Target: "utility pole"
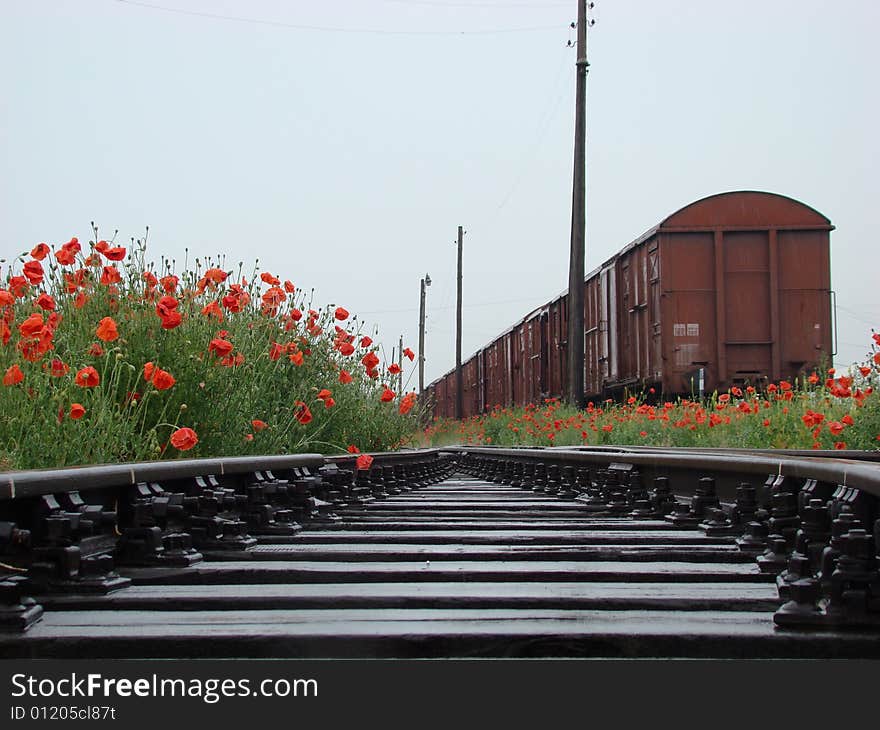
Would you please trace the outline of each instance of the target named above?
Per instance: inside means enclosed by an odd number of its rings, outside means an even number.
[[[578,0],[576,82],[576,111],[570,251],[570,262],[568,296],[567,368],[568,382],[567,402],[579,409],[584,406],[584,298],[586,211],[585,188],[586,167],[585,152],[586,117],[585,99],[588,68],[586,39],[587,33],[587,12],[588,0]]]
[[[431,286],[431,278],[427,273],[420,283],[420,308],[419,331],[419,343],[418,347],[419,355],[419,399],[421,400],[424,390],[424,364],[425,358],[424,354],[425,342],[426,300],[426,287]]]
[[[463,416],[463,376],[461,364],[462,352],[462,261],[463,239],[463,227],[458,225],[457,254],[457,297],[456,320],[456,374],[455,379],[456,385],[455,418],[460,420]]]
[[[402,396],[403,386],[403,337],[404,336],[400,335],[398,353],[398,365],[399,369],[398,378],[398,394]]]

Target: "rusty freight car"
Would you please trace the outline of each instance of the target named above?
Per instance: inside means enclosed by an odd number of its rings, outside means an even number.
[[[711,195],[681,208],[622,249],[584,279],[585,340],[584,377],[586,398],[605,398],[650,388],[665,396],[722,390],[734,385],[792,378],[833,357],[832,309],[830,279],[830,219],[793,198],[765,192],[741,191]],[[499,405],[522,405],[566,392],[566,346],[567,296],[566,292],[534,311],[465,362],[465,416]],[[436,417],[450,416],[455,377],[452,371],[428,386]]]

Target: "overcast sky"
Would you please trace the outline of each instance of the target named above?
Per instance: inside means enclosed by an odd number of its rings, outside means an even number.
[[[388,355],[402,333],[406,345],[417,346],[419,279],[429,272],[426,378],[428,383],[454,366],[456,226],[465,226],[463,351],[467,356],[567,286],[574,95],[574,0],[154,0],[0,0],[0,258],[15,255],[39,242],[89,238],[89,220],[126,241],[149,225],[151,258],[227,254],[227,264],[259,258],[262,268],[316,291],[316,302],[343,305],[378,327]],[[665,216],[698,198],[733,189],[767,190],[798,198],[832,220],[832,287],[838,292],[839,364],[860,359],[868,349],[871,325],[880,326],[876,232],[878,200],[878,93],[880,4],[866,0],[690,0],[598,0],[589,36],[587,270],[592,269]]]

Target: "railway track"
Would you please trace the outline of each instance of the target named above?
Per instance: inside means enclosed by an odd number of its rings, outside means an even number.
[[[719,453],[689,451],[454,448],[376,455],[370,470],[354,471],[353,459],[315,456],[189,461],[0,475],[0,656],[46,658],[187,657],[557,657],[880,658],[880,574],[878,568],[880,466],[872,460],[815,458],[773,452]]]

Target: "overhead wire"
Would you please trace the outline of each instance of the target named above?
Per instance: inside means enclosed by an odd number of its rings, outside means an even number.
[[[521,3],[505,2],[485,2],[478,0],[463,2],[446,2],[442,0],[379,0],[382,2],[407,5],[424,6],[444,8],[493,8],[516,9],[541,9],[549,7],[555,8],[560,7],[570,7],[571,1],[562,2],[548,2],[539,3],[525,2]]]
[[[494,223],[502,209],[506,206],[526,176],[526,174],[533,164],[537,153],[555,116],[560,103],[566,94],[565,88],[560,89],[565,78],[565,71],[569,64],[570,53],[568,48],[566,48],[559,66],[553,86],[553,92],[559,91],[554,100],[545,105],[543,112],[536,127],[532,142],[529,146],[526,153],[520,158],[523,163],[509,188],[495,209],[493,214],[486,224]]]
[[[115,2],[164,12],[196,17],[306,31],[405,36],[444,36],[483,35],[560,30],[560,25],[466,30],[401,30],[374,28],[360,28],[296,23],[244,16],[236,16],[178,8],[137,0],[115,0]]]
[[[519,298],[521,299],[503,300],[498,301],[473,303],[466,305],[463,304],[463,309],[478,307],[492,306],[504,304],[532,302],[533,299]],[[404,308],[400,309],[378,310],[363,312],[358,313],[364,315],[389,314],[414,312],[419,310],[416,308]],[[452,309],[453,305],[440,305],[432,308],[435,310],[445,310]]]
[[[871,321],[863,317],[861,313],[846,307],[837,303],[835,308],[851,319],[854,319],[873,327],[880,327],[880,319],[873,321]]]

